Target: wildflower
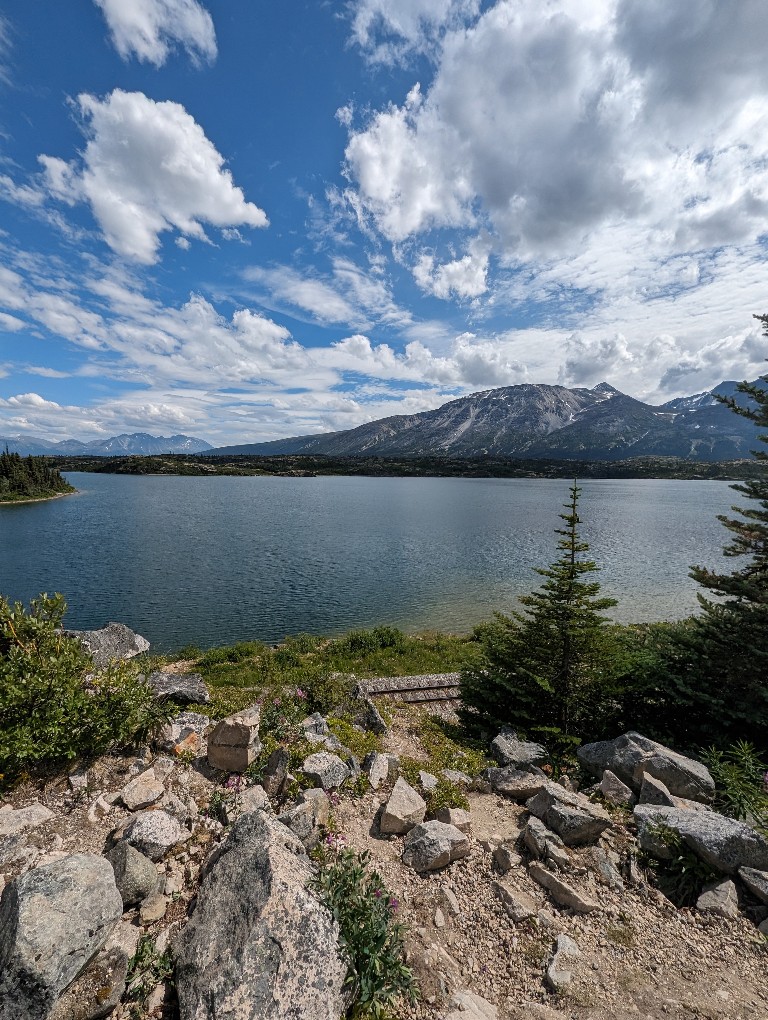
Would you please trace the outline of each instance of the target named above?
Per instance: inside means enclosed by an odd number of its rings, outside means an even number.
[[[399,901],[396,897],[391,897],[389,901],[389,908],[393,913],[397,912],[399,905]]]
[[[374,894],[377,899],[380,899],[382,895],[382,890],[380,889],[376,889]]]
[[[301,699],[305,699],[306,697],[306,693],[300,688],[296,688],[296,697]]]

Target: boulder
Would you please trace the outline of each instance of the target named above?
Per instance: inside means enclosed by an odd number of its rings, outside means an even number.
[[[123,997],[130,960],[134,956],[141,932],[139,927],[126,922],[118,922],[103,947],[65,992],[57,1002],[48,1020],[99,1020],[111,1014]]]
[[[545,776],[523,771],[514,766],[509,766],[502,768],[488,768],[483,771],[482,775],[490,784],[494,791],[520,802],[527,800],[541,791],[548,781]]]
[[[470,834],[472,821],[470,812],[460,808],[446,807],[441,807],[436,813],[435,818],[441,822],[452,825],[466,834]]]
[[[545,748],[541,744],[518,740],[516,732],[505,728],[491,741],[491,752],[494,758],[503,766],[512,766],[516,768],[522,768],[547,762],[548,754]]]
[[[505,874],[513,868],[519,866],[522,862],[521,856],[508,846],[502,844],[494,849],[492,853],[493,860],[500,873]]]
[[[547,856],[548,850],[551,846],[562,847],[564,842],[558,835],[548,829],[544,823],[533,815],[527,821],[523,831],[523,841],[529,851],[535,858]]]
[[[0,901],[0,1020],[40,1020],[47,1017],[60,996],[103,946],[122,914],[123,906],[110,863],[102,857],[89,854],[73,854],[29,871],[6,886]]]
[[[290,758],[288,750],[281,746],[270,753],[266,765],[262,781],[262,785],[267,795],[270,799],[278,799],[282,794],[286,784]]]
[[[727,919],[736,919],[739,915],[738,896],[735,884],[730,878],[707,884],[698,898],[696,905],[697,910]]]
[[[302,792],[299,799],[301,803],[309,803],[312,807],[313,816],[315,825],[323,827],[327,826],[330,820],[330,800],[324,791],[320,789],[307,789]]]
[[[324,790],[335,789],[341,786],[351,774],[350,768],[335,754],[326,751],[313,754],[304,760],[301,768],[304,774],[318,787]]]
[[[599,786],[599,790],[604,799],[615,806],[624,807],[633,807],[637,799],[631,789],[624,783],[612,772],[608,769],[604,769]]]
[[[452,825],[436,821],[430,821],[411,827],[405,838],[402,859],[404,864],[419,872],[430,871],[444,867],[455,860],[465,857],[469,852],[469,842],[465,834]]]
[[[367,754],[363,760],[362,765],[362,770],[367,776],[372,789],[378,789],[389,777],[390,766],[389,759],[387,755],[372,751]]]
[[[560,879],[540,863],[533,860],[529,866],[529,874],[536,882],[548,891],[557,904],[580,913],[589,913],[600,909],[598,903]]]
[[[113,868],[115,882],[125,909],[137,904],[155,890],[158,878],[156,867],[151,860],[129,843],[120,840],[106,856]]]
[[[649,804],[672,807],[678,806],[676,802],[678,798],[674,798],[663,782],[646,773],[642,777],[639,795],[639,803],[644,804]]]
[[[557,938],[553,952],[546,969],[546,982],[553,991],[561,993],[570,983],[573,976],[568,968],[568,961],[580,956],[579,947],[572,938],[565,934],[560,934]]]
[[[311,849],[319,843],[320,835],[315,822],[315,812],[311,802],[303,802],[292,807],[280,814],[277,820],[288,828],[302,843],[306,849]]]
[[[704,765],[636,732],[631,731],[613,740],[584,745],[576,749],[577,756],[584,766],[600,776],[606,768],[636,792],[640,789],[643,775],[648,774],[662,782],[673,796],[683,797],[698,801],[708,801],[714,792],[714,781]]]
[[[759,870],[748,867],[740,867],[738,870],[738,876],[751,894],[764,904],[768,905],[768,871]]]
[[[380,822],[380,831],[384,834],[402,834],[408,832],[411,828],[424,820],[426,809],[426,803],[423,799],[401,776],[396,781],[389,798],[383,809]]]
[[[150,768],[129,782],[121,791],[120,796],[125,807],[130,811],[136,811],[150,806],[162,798],[165,793],[163,783],[158,780],[153,768]]]
[[[206,704],[210,702],[210,695],[201,675],[196,673],[189,673],[177,674],[160,671],[156,671],[149,674],[147,682],[159,700],[168,700],[182,704],[195,703]]]
[[[611,817],[603,808],[591,802],[583,795],[568,791],[555,783],[548,782],[538,794],[525,803],[531,813],[562,838],[563,843],[569,846],[577,846],[594,842],[607,827],[611,826]]]
[[[149,650],[150,643],[125,625],[120,623],[110,622],[103,628],[96,630],[65,630],[64,634],[69,637],[78,639],[87,653],[92,657],[94,665],[97,669],[104,669],[113,660],[126,660]]]
[[[8,808],[0,811],[0,837],[15,836],[40,825],[54,817],[54,812],[37,802],[35,802],[28,806],[16,809]]]
[[[203,752],[205,745],[205,733],[211,722],[210,718],[200,713],[186,711],[178,714],[172,721],[162,728],[156,743],[159,748],[177,756],[188,753],[198,755]]]
[[[292,1016],[306,1020],[337,1020],[349,1005],[348,990],[344,988],[347,967],[340,949],[337,925],[329,911],[306,889],[313,871],[300,842],[284,827],[261,812],[242,816],[232,827],[202,882],[191,918],[175,942],[176,980],[181,1020],[213,1020],[224,1017],[281,1020]]]
[[[724,816],[708,809],[693,811],[683,808],[674,808],[651,805],[637,805],[633,812],[638,825],[638,836],[640,844],[646,851],[662,859],[669,856],[669,851],[665,851],[663,842],[654,832],[655,824],[662,823],[678,833],[695,854],[718,871],[727,874],[734,874],[742,867],[768,871],[768,840],[744,823]]]
[[[220,721],[208,737],[208,762],[212,767],[228,772],[244,772],[257,756],[261,748],[261,743],[259,737],[260,709],[259,705],[253,705]]]
[[[140,812],[131,819],[124,831],[123,839],[155,862],[159,861],[176,845],[189,839],[191,833],[182,826],[176,818],[160,809]]]

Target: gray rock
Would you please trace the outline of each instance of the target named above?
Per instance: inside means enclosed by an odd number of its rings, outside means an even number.
[[[494,864],[503,875],[513,868],[519,866],[522,862],[521,856],[507,846],[502,844],[494,849],[492,853]]]
[[[149,894],[142,902],[139,910],[139,914],[142,924],[148,925],[160,920],[165,916],[169,902],[169,898],[156,891]]]
[[[762,935],[768,936],[768,918],[764,919],[758,926],[758,930]]]
[[[64,634],[69,637],[78,639],[86,652],[90,654],[97,669],[104,669],[111,661],[128,659],[149,650],[150,643],[125,625],[120,623],[110,622],[103,628],[96,630],[65,630]]]
[[[210,695],[201,675],[197,673],[189,673],[179,674],[156,671],[149,674],[147,681],[159,700],[168,700],[183,704],[192,703],[206,704],[210,702]]]
[[[336,755],[329,752],[318,752],[305,759],[302,765],[302,771],[317,786],[324,790],[335,789],[341,786],[351,774],[350,768]]]
[[[495,881],[492,884],[492,889],[501,899],[506,913],[517,924],[537,915],[538,906],[533,898],[528,894],[505,882]]]
[[[386,782],[389,776],[390,765],[388,756],[374,751],[368,753],[362,763],[362,770],[367,776],[372,789],[377,789]]]
[[[676,803],[677,798],[674,798],[663,782],[655,778],[646,772],[642,777],[639,795],[639,803],[673,807],[678,806]]]
[[[259,736],[260,710],[259,705],[253,705],[220,721],[208,737],[208,762],[212,767],[229,772],[244,772],[257,756],[261,748]]]
[[[123,838],[131,845],[155,862],[161,860],[174,846],[187,840],[191,835],[189,831],[183,828],[177,819],[166,812],[160,809],[144,811],[136,814],[125,829]]]
[[[301,725],[306,735],[312,734],[325,737],[331,733],[327,722],[320,712],[316,712],[302,720]]]
[[[125,909],[139,903],[155,889],[157,882],[157,870],[152,861],[133,846],[125,841],[121,841],[106,855],[114,871],[114,879]]]
[[[581,794],[569,792],[555,783],[547,783],[544,789],[525,804],[528,810],[549,828],[558,834],[566,845],[573,846],[583,845],[595,841],[605,829],[611,825],[611,817],[603,808],[591,802]]]
[[[575,941],[565,934],[560,934],[557,938],[553,952],[546,969],[546,982],[553,991],[561,992],[571,983],[572,975],[571,971],[567,969],[568,961],[574,959],[580,955],[580,950]]]
[[[738,876],[752,895],[754,896],[764,904],[768,905],[768,871],[763,871],[748,867],[740,867],[738,870]]]
[[[58,1000],[48,1020],[100,1020],[112,1013],[124,994],[129,963],[135,953],[140,935],[140,927],[121,921],[113,930],[104,946]]]
[[[542,821],[533,815],[528,820],[523,830],[523,842],[531,854],[536,858],[547,856],[548,848],[552,845],[559,847],[563,847],[563,841],[558,835],[550,831]]]
[[[315,826],[326,827],[330,820],[330,802],[328,797],[324,791],[320,789],[309,789],[302,791],[300,797],[300,803],[310,804],[312,809]]]
[[[662,782],[673,796],[684,797],[698,801],[708,801],[714,792],[714,781],[704,765],[680,754],[634,731],[630,731],[612,741],[604,741],[593,744],[583,745],[577,749],[577,756],[584,766],[599,775],[607,768],[635,791],[639,791],[643,775],[648,774]]]
[[[527,800],[541,791],[546,786],[547,778],[519,769],[514,766],[509,766],[504,768],[491,768],[485,769],[482,775],[490,784],[492,789],[496,792],[521,802]]]
[[[423,821],[426,811],[426,803],[423,799],[401,776],[396,781],[389,798],[383,809],[380,822],[380,831],[385,834],[402,834],[407,832],[416,825]]]
[[[548,753],[542,745],[536,743],[519,740],[515,732],[509,729],[504,729],[491,741],[491,752],[494,758],[503,766],[511,766],[518,768],[541,764],[548,760]]]
[[[768,871],[768,840],[745,823],[728,818],[716,812],[706,809],[695,811],[651,805],[637,805],[634,810],[640,845],[648,852],[663,859],[670,854],[664,851],[663,843],[654,833],[654,823],[662,823],[677,832],[696,855],[717,870],[726,874],[733,874],[742,867]]]
[[[283,747],[277,747],[268,757],[262,781],[262,785],[269,799],[279,799],[283,792],[287,781],[287,772],[290,759],[288,751]]]
[[[54,817],[54,812],[37,802],[28,806],[16,809],[8,808],[0,811],[0,837],[15,836],[40,825]]]
[[[468,775],[458,770],[452,769],[442,769],[440,775],[446,780],[456,785],[468,787],[472,786],[473,782],[472,778]]]
[[[429,821],[412,827],[405,837],[402,862],[418,872],[430,871],[444,867],[455,860],[465,857],[469,852],[469,842],[465,834],[453,826],[437,821]]]
[[[306,801],[296,805],[279,815],[277,820],[291,830],[307,849],[311,849],[319,843],[320,835],[315,820],[315,813],[312,803]]]
[[[458,829],[466,834],[471,832],[472,821],[470,812],[460,808],[445,807],[441,807],[437,812],[435,816],[438,821],[455,826]]]
[[[631,789],[624,783],[612,772],[608,769],[604,769],[599,787],[600,792],[604,799],[615,806],[626,807],[633,807],[637,799]]]
[[[353,716],[353,723],[365,730],[372,732],[378,735],[385,735],[388,731],[387,725],[371,698],[360,689],[358,689],[356,700],[357,706]]]
[[[162,782],[157,779],[154,769],[150,768],[133,779],[122,789],[120,796],[125,807],[130,811],[136,811],[156,803],[166,793]]]
[[[181,1020],[215,1020],[226,1016],[236,1020],[285,1020],[290,1017],[306,1020],[335,1020],[346,1012],[349,1001],[344,984],[347,968],[339,947],[338,928],[329,911],[306,888],[313,871],[301,845],[287,829],[261,812],[242,816],[231,829],[200,887],[194,912],[175,943],[177,987]]]
[[[738,896],[735,883],[728,878],[706,885],[698,899],[696,905],[697,910],[731,920],[736,919],[739,915]]]
[[[498,1009],[485,999],[473,992],[463,989],[453,993],[449,1004],[454,1008],[445,1016],[445,1020],[498,1020]]]
[[[601,883],[618,892],[624,890],[624,883],[618,870],[604,849],[600,847],[590,847],[585,856],[590,867],[598,877]]]
[[[30,871],[5,886],[0,903],[0,1020],[37,1020],[47,1017],[59,997],[102,947],[121,916],[123,908],[110,863],[101,856],[75,853]]]
[[[555,901],[562,906],[580,913],[589,913],[600,909],[599,904],[552,873],[539,862],[534,861],[529,864],[529,874],[537,883],[547,890]]]
[[[205,746],[204,734],[210,725],[210,718],[200,713],[186,711],[178,714],[172,721],[162,728],[156,743],[159,748],[170,753],[178,755],[187,752],[197,755],[202,753]]]
[[[264,809],[269,806],[269,799],[263,787],[256,783],[255,785],[248,787],[240,794],[239,814],[244,814]]]
[[[436,776],[423,770],[419,770],[419,782],[423,790],[427,793],[433,792],[437,787],[438,781]]]

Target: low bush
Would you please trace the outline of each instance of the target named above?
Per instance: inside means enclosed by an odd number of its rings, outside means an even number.
[[[67,604],[61,595],[42,595],[31,602],[28,613],[20,603],[11,604],[0,595],[0,771],[4,782],[12,782],[26,771],[48,770],[74,759],[97,756],[116,746],[139,743],[169,718],[172,708],[157,701],[150,687],[136,675],[135,668],[121,662],[94,673],[93,664],[78,640],[65,636],[60,629]]]
[[[469,801],[460,786],[442,777],[438,777],[437,785],[434,789],[426,793],[427,814],[434,817],[441,808],[461,808],[469,811]]]
[[[707,864],[695,855],[678,833],[662,821],[650,828],[651,833],[666,846],[671,855],[670,859],[660,860],[647,855],[644,862],[655,876],[658,887],[677,907],[689,907],[695,904],[704,886],[721,876]]]
[[[721,751],[713,747],[700,753],[701,759],[707,766],[716,784],[715,803],[716,809],[727,816],[746,821],[768,834],[768,766],[758,755],[754,746],[746,741],[740,741]]]
[[[330,833],[325,842],[314,855],[320,866],[312,886],[338,922],[342,944],[348,960],[349,970],[346,983],[351,986],[353,997],[350,1016],[354,1020],[381,1020],[400,996],[415,1003],[419,991],[414,975],[404,962],[404,926],[395,920],[398,903],[387,889],[379,873],[369,868],[369,852],[356,853],[344,845],[343,837]]]

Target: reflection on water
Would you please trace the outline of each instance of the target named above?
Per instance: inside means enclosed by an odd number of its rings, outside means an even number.
[[[97,627],[111,619],[125,622],[149,638],[157,650],[172,650],[190,642],[205,647],[254,637],[272,642],[301,631],[329,634],[386,623],[412,630],[431,628],[464,632],[497,609],[513,608],[517,596],[536,587],[540,579],[532,570],[555,559],[557,516],[568,494],[567,480],[319,478],[134,477],[71,473],[78,495],[45,503],[0,508],[0,593],[25,601],[44,590],[65,592],[70,608],[66,622],[72,627]],[[691,564],[718,566],[727,535],[716,519],[737,498],[726,482],[593,480],[582,483],[582,533],[600,567],[603,590],[621,600],[613,615],[623,621],[679,618],[696,610],[696,586],[687,576]]]

